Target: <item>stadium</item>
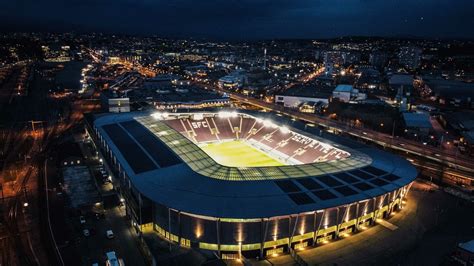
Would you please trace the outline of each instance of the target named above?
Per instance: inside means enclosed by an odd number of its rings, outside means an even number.
[[[273,256],[296,249],[323,244],[365,229],[377,221],[402,208],[412,182],[418,176],[415,168],[404,159],[380,150],[326,133],[314,127],[301,126],[292,120],[268,113],[252,113],[248,111],[222,111],[218,112],[172,113],[141,113],[107,114],[96,117],[90,124],[89,132],[114,174],[114,186],[123,196],[128,214],[137,230],[152,230],[165,239],[180,246],[214,252],[224,258],[259,257]]]

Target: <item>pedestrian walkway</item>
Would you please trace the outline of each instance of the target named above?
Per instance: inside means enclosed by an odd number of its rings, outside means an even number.
[[[378,219],[377,222],[379,224],[388,229],[393,231],[399,228],[395,225],[387,221],[382,219]]]

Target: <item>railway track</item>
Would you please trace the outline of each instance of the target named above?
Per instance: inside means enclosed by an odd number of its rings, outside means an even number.
[[[20,265],[34,265],[31,259],[22,242],[23,232],[20,231],[20,227],[18,221],[18,212],[21,211],[21,200],[24,195],[22,192],[26,187],[27,182],[35,169],[29,168],[27,172],[24,176],[20,184],[15,191],[15,196],[8,199],[6,203],[7,215],[4,225],[6,230],[6,235],[4,245],[6,248],[4,252],[9,253],[3,255],[10,259],[6,265],[14,265],[15,261]],[[16,259],[15,256],[15,252],[16,254]]]

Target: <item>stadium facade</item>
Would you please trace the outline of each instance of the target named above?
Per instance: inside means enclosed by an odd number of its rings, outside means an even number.
[[[279,117],[262,118],[258,115],[240,112],[200,112],[202,113],[109,114],[97,117],[90,125],[88,130],[114,174],[114,185],[125,199],[127,211],[138,230],[151,229],[162,237],[180,246],[213,251],[226,258],[238,258],[242,254],[248,257],[264,257],[308,246],[322,244],[367,228],[379,219],[387,217],[393,212],[402,208],[412,182],[417,176],[417,170],[404,159],[371,147],[338,138],[325,133],[312,134],[289,125],[277,124]],[[241,167],[221,165],[201,147],[211,143],[220,143],[237,140],[242,141],[277,160],[281,164],[274,166]]]

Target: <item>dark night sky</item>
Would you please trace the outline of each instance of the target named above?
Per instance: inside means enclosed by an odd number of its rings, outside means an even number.
[[[323,38],[349,35],[390,36],[447,37],[474,38],[474,0],[0,0],[0,29],[6,30],[77,31],[97,31],[135,34],[156,34],[168,37],[199,37],[233,39],[300,38]]]

